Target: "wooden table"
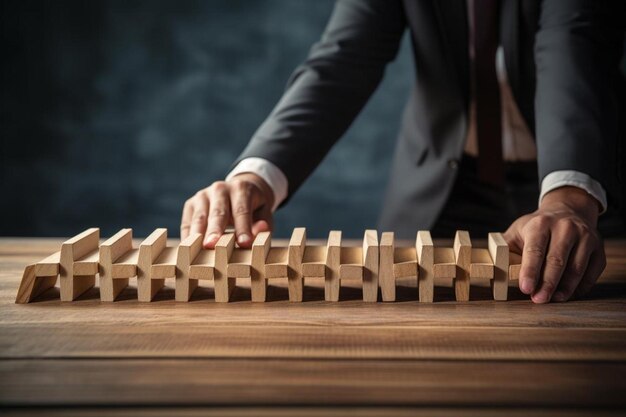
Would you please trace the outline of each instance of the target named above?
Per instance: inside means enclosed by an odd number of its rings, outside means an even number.
[[[307,283],[304,303],[288,303],[286,286],[271,284],[268,303],[250,303],[250,289],[241,281],[232,304],[215,304],[211,288],[200,288],[190,303],[175,303],[172,283],[151,303],[137,303],[135,289],[127,289],[117,303],[101,303],[95,288],[75,303],[60,303],[57,289],[48,291],[41,301],[26,305],[13,304],[24,265],[57,251],[62,239],[4,239],[0,239],[0,402],[2,415],[180,415],[313,415],[325,412],[335,415],[449,415],[461,416],[520,415],[624,415],[626,408],[626,241],[607,241],[608,267],[589,299],[561,304],[535,305],[513,287],[508,302],[493,302],[488,287],[473,286],[470,303],[456,303],[449,282],[435,288],[435,304],[418,304],[415,289],[408,283],[399,289],[400,302],[367,304],[360,301],[360,289],[342,287],[340,303],[324,303],[321,282]]]

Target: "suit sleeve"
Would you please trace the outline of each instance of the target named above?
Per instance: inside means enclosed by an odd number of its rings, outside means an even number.
[[[383,75],[386,64],[395,58],[406,25],[400,0],[338,0],[335,5],[333,12],[320,41],[313,46],[306,61],[297,68],[290,78],[286,90],[277,105],[255,134],[235,163],[250,157],[264,158],[278,167],[288,179],[288,196],[292,195],[307,177],[317,166],[337,140],[343,135],[378,85]]]
[[[623,18],[623,7],[617,2],[606,2],[590,0],[543,0],[539,25],[536,36],[535,51],[537,86],[535,97],[536,131],[540,180],[555,171],[571,170],[581,172],[596,180],[607,190],[611,190],[617,170],[616,152],[619,138],[622,134],[619,127],[621,107],[618,91],[623,87],[623,78],[618,70],[624,33]]]

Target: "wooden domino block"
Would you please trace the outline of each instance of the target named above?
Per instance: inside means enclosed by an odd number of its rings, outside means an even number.
[[[327,246],[306,246],[304,252],[302,264],[302,274],[304,279],[309,278],[324,278],[326,274],[326,264]]]
[[[509,280],[518,281],[519,279],[519,275],[521,267],[521,255],[513,252],[509,252],[509,263],[510,261],[509,270]]]
[[[136,275],[136,264],[138,257],[138,250],[133,250],[132,243],[132,229],[123,229],[100,245],[99,252],[100,263],[99,272],[99,277],[100,297],[102,302],[113,302],[123,290],[128,286],[129,278]],[[123,262],[115,267],[118,260]],[[134,264],[130,262],[134,260]]]
[[[253,243],[251,257],[251,298],[253,302],[265,302],[267,289],[266,268],[265,264],[271,247],[271,236],[270,232],[261,232],[256,237]]]
[[[325,285],[325,301],[339,301],[340,281],[341,247],[341,231],[330,231],[326,251]]]
[[[198,286],[198,279],[191,278],[190,273],[192,264],[202,249],[202,243],[203,235],[199,233],[193,233],[181,242],[178,248],[176,260],[176,273],[175,296],[176,301],[183,302],[188,302],[194,292]]]
[[[20,304],[29,303],[49,289],[55,286],[57,281],[60,267],[60,251],[59,251],[34,264],[26,266],[20,284],[16,298],[15,303]]]
[[[469,234],[467,231],[457,231],[455,237],[453,247],[456,264],[456,274],[454,281],[455,297],[457,301],[469,301],[470,293],[470,271],[472,260],[472,246]]]
[[[98,272],[98,262],[99,252],[98,247],[100,235],[100,230],[97,228],[91,228],[64,242],[61,247],[59,268],[60,276],[60,289],[61,301],[72,301],[91,288],[95,285],[95,277]]]
[[[430,232],[426,231],[418,231],[416,239],[416,250],[419,269],[418,275],[419,299],[420,302],[433,302],[434,292],[434,263],[435,257],[434,247]]]
[[[379,278],[382,298],[383,302],[392,302],[396,300],[396,285],[394,273],[394,232],[383,232],[381,236],[379,258]]]
[[[378,234],[376,230],[366,230],[364,235],[362,251],[363,255],[363,275],[362,279],[363,293],[363,301],[368,302],[378,302],[379,274],[379,249]]]
[[[234,251],[235,243],[235,237],[233,233],[224,233],[219,239],[215,246],[215,260],[214,273],[215,295],[215,302],[229,302],[231,294],[234,290],[236,282],[236,278],[228,277],[228,269],[229,261]],[[233,271],[234,274],[241,271]]]
[[[494,277],[492,281],[492,285],[494,300],[499,300],[506,301],[508,296],[509,257],[509,248],[501,233],[488,233],[488,249],[494,264]]]
[[[471,254],[470,275],[470,280],[477,279],[493,279],[494,275],[494,264],[488,249],[480,248],[472,248]]]
[[[156,294],[164,285],[164,278],[170,276],[175,276],[175,255],[172,255],[170,250],[166,250],[167,242],[167,229],[158,228],[142,242],[139,247],[139,251],[137,269],[137,284],[138,300],[141,302],[150,302]]]
[[[306,245],[306,228],[294,228],[288,247],[288,257],[287,261],[288,265],[288,282],[289,300],[292,302],[300,302],[303,300],[304,280],[302,268]]]

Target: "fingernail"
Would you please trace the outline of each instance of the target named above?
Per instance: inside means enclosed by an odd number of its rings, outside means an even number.
[[[250,239],[249,235],[245,234],[240,234],[238,238],[238,241],[241,245],[241,243],[245,243],[249,241]]]
[[[217,237],[218,236],[214,233],[212,233],[206,236],[204,241],[204,245],[207,245],[215,241]]]
[[[553,301],[558,302],[562,302],[566,301],[566,298],[564,293],[560,292],[556,292],[553,296],[552,299]]]
[[[524,280],[522,283],[522,289],[521,287],[522,292],[526,294],[530,294],[533,291],[534,287],[533,283],[529,280]]]
[[[531,297],[534,303],[544,303],[548,301],[547,293],[544,291],[543,291],[536,294]]]

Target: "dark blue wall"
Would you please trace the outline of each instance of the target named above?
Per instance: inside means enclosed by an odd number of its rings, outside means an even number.
[[[99,226],[106,237],[122,227],[134,227],[136,236],[144,236],[156,227],[169,227],[171,235],[177,237],[182,203],[196,191],[223,177],[232,162],[277,101],[292,70],[304,59],[311,44],[319,38],[334,4],[332,0],[98,1],[2,1],[2,29],[1,162],[0,235],[71,235],[89,226]],[[376,226],[400,117],[411,81],[411,64],[406,41],[398,58],[388,69],[386,78],[364,112],[288,206],[276,213],[276,234],[286,237],[294,226],[308,226],[311,235],[321,237],[331,228],[343,229],[346,236],[359,237],[364,228]]]

